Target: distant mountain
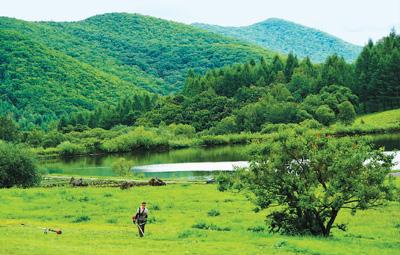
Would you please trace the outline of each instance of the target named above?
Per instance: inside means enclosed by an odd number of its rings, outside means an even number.
[[[92,109],[101,102],[115,104],[122,96],[145,90],[156,93],[165,94],[180,90],[189,69],[193,69],[198,72],[203,72],[208,69],[264,57],[268,61],[275,53],[258,46],[199,29],[192,26],[136,14],[115,13],[95,16],[79,22],[28,22],[0,16],[0,115],[12,111],[17,118],[40,123],[54,119],[63,114],[83,109]]]
[[[308,56],[315,62],[323,62],[328,55],[337,54],[344,57],[346,61],[353,62],[361,51],[362,47],[344,41],[336,37],[321,31],[281,19],[272,18],[249,26],[239,27],[226,27],[197,23],[192,24],[192,25],[206,30],[257,44],[271,50],[287,54],[292,52],[300,57],[304,57]]]

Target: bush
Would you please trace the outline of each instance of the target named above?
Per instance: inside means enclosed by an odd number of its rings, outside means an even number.
[[[81,145],[72,143],[68,141],[67,141],[58,145],[57,147],[61,156],[69,156],[83,154],[85,153],[85,147]]]
[[[211,210],[207,213],[209,217],[210,216],[213,217],[221,215],[220,214],[220,212],[218,210],[214,209]]]
[[[127,133],[128,134],[123,134],[112,139],[107,140],[103,143],[101,147],[103,151],[110,152],[127,152],[134,151],[140,149],[163,148],[161,147],[168,148],[168,139],[164,137],[158,135],[151,130],[147,130],[143,127],[138,127],[133,130]]]
[[[32,156],[27,150],[20,146],[6,143],[0,142],[0,188],[8,188],[14,186],[29,187],[34,186],[40,183],[40,176],[36,167]]]
[[[188,229],[190,230],[185,230],[179,233],[178,234],[178,238],[183,238],[198,237],[196,238],[200,237],[204,237],[208,235],[207,234],[203,232],[203,233],[199,231]]]
[[[354,121],[356,117],[356,113],[353,105],[348,101],[345,101],[339,105],[338,106],[339,109],[338,120],[340,120],[343,124],[348,125],[349,125],[354,122]]]
[[[315,113],[317,115],[315,116],[318,121],[324,125],[328,126],[335,121],[335,114],[327,105],[323,105],[319,107],[318,107]]]
[[[220,227],[214,224],[209,224],[202,222],[200,222],[195,224],[191,227],[194,228],[207,230],[220,231],[229,231],[232,230],[228,227]]]
[[[114,173],[118,176],[122,176],[124,177],[131,176],[132,174],[132,170],[131,170],[133,166],[133,162],[125,159],[126,158],[120,158],[114,162],[112,166],[112,169]]]
[[[76,223],[77,223],[90,221],[90,217],[86,215],[81,215],[83,216],[80,216],[76,218],[74,218],[76,219],[71,222]]]
[[[324,126],[316,120],[312,119],[308,119],[306,120],[305,120],[301,122],[300,121],[300,125],[306,127],[306,128],[315,129],[320,129]]]

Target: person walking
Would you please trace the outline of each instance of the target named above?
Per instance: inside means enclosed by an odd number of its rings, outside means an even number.
[[[146,207],[146,202],[142,202],[140,207],[137,210],[136,214],[132,217],[133,223],[137,225],[139,233],[139,236],[142,237],[144,236],[145,229],[145,225],[147,221],[148,215],[148,210]]]

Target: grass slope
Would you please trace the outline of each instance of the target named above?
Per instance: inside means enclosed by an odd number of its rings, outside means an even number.
[[[337,54],[343,56],[348,62],[353,62],[361,51],[361,47],[344,41],[336,37],[321,31],[281,19],[271,18],[259,23],[243,27],[225,27],[214,25],[196,23],[192,25],[220,34],[221,34],[257,44],[266,48],[286,54],[292,52],[301,57],[309,56],[313,61],[320,62],[324,61],[328,55]]]
[[[264,227],[265,212],[253,213],[251,204],[242,195],[226,192],[218,192],[215,185],[193,184],[176,184],[163,187],[136,187],[130,190],[122,190],[114,188],[60,188],[6,189],[0,190],[0,254],[36,255],[55,254],[108,254],[252,254],[395,254],[399,250],[400,244],[398,240],[400,209],[399,203],[391,203],[384,208],[357,213],[354,217],[348,212],[342,212],[339,216],[337,223],[349,223],[348,233],[334,230],[332,238],[298,237],[275,235],[264,232],[249,232],[247,228]],[[148,201],[150,213],[149,223],[146,227],[147,236],[141,240],[137,236],[137,232],[129,219],[142,199]],[[47,227],[61,228],[64,234],[57,236],[53,234],[44,235],[41,230],[33,227],[21,227],[21,223]],[[214,224],[214,227],[229,228],[229,231],[222,231],[192,228],[198,223]],[[207,214],[213,209],[218,210],[221,215],[212,217]]]
[[[374,113],[360,116],[355,120],[354,125],[362,124],[363,121],[365,124],[373,126],[383,126],[400,124],[400,109],[393,109],[395,110],[390,110],[382,112]]]

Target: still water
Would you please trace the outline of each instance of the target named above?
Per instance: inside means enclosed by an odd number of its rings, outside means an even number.
[[[121,154],[114,154],[94,156],[77,157],[61,159],[55,159],[51,161],[45,161],[40,163],[40,168],[44,173],[55,174],[93,176],[114,176],[112,169],[113,163],[120,158],[124,158],[132,162],[133,171],[142,172],[145,176],[170,177],[180,177],[201,176],[210,175],[210,171],[219,170],[226,170],[227,166],[230,162],[245,161],[250,160],[246,152],[250,146],[223,146],[225,147],[203,148],[192,148],[162,152],[131,153]],[[162,173],[153,170],[145,171],[151,165],[155,166],[159,164],[163,165],[173,163],[179,169]],[[182,172],[182,166],[179,168],[177,163],[201,163],[206,161],[210,165],[206,168],[202,167],[195,167],[187,168]],[[215,162],[228,162],[225,166]],[[191,169],[191,171],[186,170]]]
[[[147,177],[174,178],[208,178],[214,171],[231,171],[237,166],[242,167],[247,165],[247,161],[251,158],[246,154],[251,146],[247,145],[240,145],[238,146],[229,146],[209,148],[192,148],[163,152],[152,152],[104,155],[67,158],[41,162],[39,167],[44,173],[55,174],[73,175],[94,176],[114,176],[112,169],[113,163],[120,158],[124,158],[132,162],[133,171],[142,174]],[[377,147],[384,147],[386,151],[393,151],[400,150],[400,134],[391,134],[374,136],[374,142]],[[396,153],[395,158],[397,165],[394,169],[400,169],[400,153]]]

